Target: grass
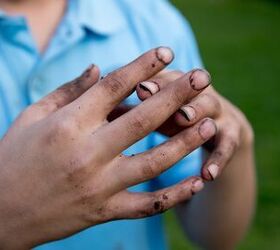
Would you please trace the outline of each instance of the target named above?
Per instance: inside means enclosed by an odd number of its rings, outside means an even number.
[[[280,2],[275,0],[266,1],[256,0],[173,0],[173,2],[189,20],[195,32],[206,68],[211,72],[214,80],[214,86],[223,94],[243,110],[253,125],[256,137],[256,155],[258,178],[258,207],[255,219],[251,229],[238,249],[243,250],[269,249],[273,250],[280,249],[280,169],[279,165],[280,145],[280,63]],[[196,249],[185,239],[171,211],[166,215],[168,226],[168,233],[170,237],[171,249]]]

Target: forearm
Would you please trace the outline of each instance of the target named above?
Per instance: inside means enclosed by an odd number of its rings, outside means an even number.
[[[218,179],[211,183],[207,183],[204,190],[193,198],[191,202],[178,206],[177,211],[185,231],[191,239],[193,241],[202,247],[208,249],[233,249],[234,247],[244,235],[254,213],[255,205],[255,171],[253,145],[252,133],[249,131],[241,145],[226,168]]]

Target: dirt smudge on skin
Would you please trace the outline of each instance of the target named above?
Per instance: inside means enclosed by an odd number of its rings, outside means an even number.
[[[168,196],[165,194],[162,195],[163,200],[168,200]]]

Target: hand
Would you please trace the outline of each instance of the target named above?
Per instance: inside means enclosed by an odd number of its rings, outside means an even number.
[[[190,197],[204,187],[200,177],[190,178],[174,186],[151,193],[130,193],[126,188],[155,177],[213,136],[216,131],[214,121],[206,119],[182,131],[165,143],[143,153],[129,157],[122,155],[122,151],[158,127],[181,106],[198,94],[209,82],[204,79],[195,79],[192,85],[189,80],[191,74],[186,74],[156,95],[109,124],[106,118],[111,111],[135,88],[136,84],[150,78],[174,59],[169,49],[161,47],[146,53],[131,63],[100,80],[97,67],[91,67],[78,79],[61,87],[22,113],[0,143],[0,245],[5,249],[29,248],[45,242],[65,237],[88,227],[108,221],[125,218],[136,218],[148,216],[161,212]]]
[[[197,96],[191,100],[187,102],[157,130],[166,135],[171,136],[178,133],[188,127],[192,126],[203,119],[207,117],[214,119],[217,125],[218,131],[215,137],[205,144],[203,145],[210,153],[202,169],[202,177],[207,180],[212,180],[219,176],[224,168],[237,151],[243,145],[252,141],[253,133],[250,125],[245,117],[239,109],[234,106],[228,101],[216,92],[212,86],[209,86]],[[145,100],[168,86],[174,81],[183,75],[183,73],[179,71],[168,71],[164,70],[147,81],[138,84],[137,89],[138,96],[141,100]],[[196,69],[191,72],[190,82],[193,77],[204,79],[208,74],[209,82],[210,80],[210,76],[205,70]]]

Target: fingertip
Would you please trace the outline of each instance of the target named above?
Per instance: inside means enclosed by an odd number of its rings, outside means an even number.
[[[204,188],[204,183],[202,179],[203,178],[197,177],[195,177],[193,181],[192,179],[192,192],[195,193],[199,192],[200,191]]]
[[[137,93],[138,97],[142,100],[144,100],[150,97],[158,92],[159,92],[159,87],[155,82],[149,81],[145,81],[140,83],[139,83],[136,88]]]
[[[159,61],[160,61],[165,65],[166,65],[172,62],[174,58],[174,54],[171,48],[163,46],[156,48],[156,55]]]
[[[213,164],[208,165],[207,169],[209,173],[213,180],[216,179],[219,173],[219,166],[217,164],[211,163]]]
[[[174,118],[175,116],[175,122],[180,126],[186,126],[190,125],[194,123],[196,118],[196,114],[195,109],[189,106],[183,106],[176,112]]]
[[[100,71],[98,67],[94,64],[90,64],[84,72],[82,73],[81,78],[85,80],[83,81],[86,81],[87,86],[88,84],[92,85],[98,81],[100,76]]]
[[[218,176],[220,171],[219,169],[220,169],[218,165],[214,163],[209,163],[211,164],[207,164],[203,167],[202,172],[202,176],[205,180],[210,181],[211,181],[215,180]]]
[[[205,118],[201,123],[199,127],[198,131],[201,137],[205,140],[207,140],[214,136],[217,132],[217,127],[214,121],[215,120],[213,120],[209,118]]]
[[[192,70],[189,78],[190,84],[192,88],[193,89],[197,91],[201,91],[206,88],[211,84],[211,77],[207,70],[201,69],[195,69],[193,70]]]
[[[92,66],[90,70],[90,76],[92,76],[98,79],[100,78],[100,70],[98,66],[94,64],[92,64]]]
[[[99,76],[100,74],[100,70],[98,66],[94,64],[93,63],[93,67],[92,69],[96,74],[97,72]]]
[[[139,85],[141,84],[138,84],[136,88],[136,92],[138,97],[141,101],[143,101],[152,96],[150,92],[150,91],[147,90],[143,88],[144,87]]]
[[[208,170],[206,167],[203,167],[201,171],[201,175],[204,180],[209,181],[213,181],[213,179]]]

